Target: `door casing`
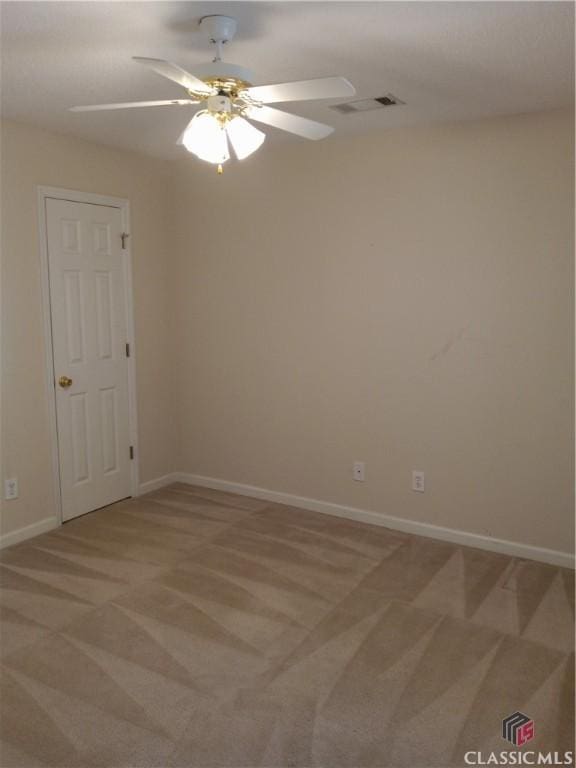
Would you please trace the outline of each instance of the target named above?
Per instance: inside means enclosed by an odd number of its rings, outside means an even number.
[[[49,198],[73,202],[107,206],[120,209],[123,231],[131,235],[129,201],[125,199],[73,190],[43,186],[37,186],[39,244],[41,268],[42,309],[45,353],[46,389],[49,408],[49,424],[55,506],[58,523],[62,524],[62,504],[56,409],[55,373],[52,335],[51,303],[49,272],[46,202]],[[136,383],[136,349],[134,325],[131,244],[131,238],[127,237],[122,252],[125,292],[126,324],[130,353],[128,360],[128,400],[130,441],[134,449],[134,456],[130,469],[131,490],[132,496],[137,496],[139,483],[138,459],[139,455],[138,444]]]

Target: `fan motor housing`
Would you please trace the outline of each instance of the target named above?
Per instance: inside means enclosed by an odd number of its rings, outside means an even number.
[[[242,87],[246,88],[253,84],[255,77],[254,73],[249,69],[233,64],[226,62],[217,61],[194,66],[194,74],[198,77],[206,82],[216,80],[229,81],[239,81]]]

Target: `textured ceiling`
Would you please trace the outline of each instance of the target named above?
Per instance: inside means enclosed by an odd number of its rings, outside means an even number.
[[[71,105],[184,97],[181,88],[130,61],[133,55],[170,59],[193,72],[195,64],[210,61],[210,49],[198,28],[199,17],[223,12],[239,19],[237,37],[224,49],[225,59],[254,70],[258,84],[338,74],[346,76],[356,86],[358,98],[393,93],[407,104],[368,113],[340,115],[328,107],[337,102],[295,103],[279,107],[335,125],[337,135],[369,133],[396,126],[435,121],[466,119],[563,107],[573,103],[574,5],[568,2],[261,2],[2,2],[2,115],[103,143],[169,158],[186,151],[173,144],[190,117],[190,108],[175,107],[82,114],[66,112]],[[269,141],[305,141],[269,128]]]

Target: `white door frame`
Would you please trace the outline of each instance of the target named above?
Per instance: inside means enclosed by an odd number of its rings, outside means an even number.
[[[46,199],[54,199],[120,208],[123,232],[130,234],[130,208],[128,199],[45,186],[37,186],[37,193],[41,274],[42,304],[45,351],[46,387],[49,410],[49,424],[56,512],[59,524],[62,523],[62,507],[60,463],[58,447],[54,358],[52,336],[52,320],[51,315],[46,206]],[[122,252],[125,292],[127,341],[130,345],[130,355],[128,359],[128,397],[130,442],[134,449],[134,458],[131,462],[131,496],[137,496],[139,482],[138,455],[137,401],[136,394],[136,350],[135,339],[132,276],[131,238],[127,237]]]

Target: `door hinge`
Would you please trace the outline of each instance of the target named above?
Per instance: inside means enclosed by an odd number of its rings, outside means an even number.
[[[125,347],[126,353],[126,357],[129,358],[130,356],[130,343],[126,342]]]
[[[120,236],[121,237],[122,245],[122,249],[125,250],[126,248],[126,241],[128,237],[129,239],[129,233],[122,232]]]
[[[130,459],[133,460],[134,458],[134,447],[132,446],[130,446],[129,451]]]

